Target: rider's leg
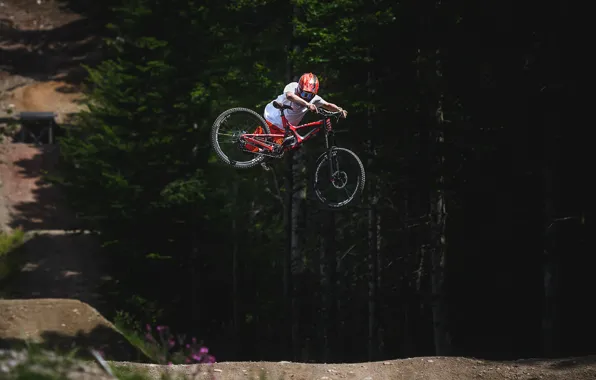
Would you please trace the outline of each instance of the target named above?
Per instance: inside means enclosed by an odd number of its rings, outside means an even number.
[[[267,120],[265,120],[268,126],[269,126],[270,132],[272,134],[283,134],[284,130]],[[246,145],[246,149],[251,151],[256,153],[259,149],[255,146],[251,145],[247,143]],[[258,126],[253,133],[254,134],[261,134],[264,132],[262,127]],[[283,137],[273,138],[274,143],[281,144],[283,141]]]
[[[259,148],[255,146],[248,143],[246,143],[245,146],[246,149],[252,152],[258,152],[259,150]],[[258,126],[253,132],[253,134],[262,134],[263,132],[263,128],[260,126]]]
[[[283,145],[281,146],[286,146],[293,143],[295,141],[295,137],[287,127],[286,128],[273,124],[268,121],[267,122],[270,128],[272,134],[283,134],[284,137],[275,138],[274,141],[278,144]]]
[[[266,121],[267,123],[271,132],[271,134],[284,134],[284,130],[283,129],[267,120]],[[283,137],[277,137],[272,140],[277,144],[281,144],[283,141]]]
[[[284,134],[284,130],[275,124],[274,124],[268,120],[266,120],[267,123],[269,127],[271,135],[272,134]],[[261,164],[262,168],[267,171],[269,171],[270,167],[269,163],[272,159],[269,157],[265,157],[264,161]],[[274,139],[273,137],[273,142],[277,144],[281,144],[285,141],[283,137],[275,137]]]

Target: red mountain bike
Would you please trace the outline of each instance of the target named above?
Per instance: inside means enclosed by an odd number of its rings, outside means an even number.
[[[355,153],[347,149],[336,146],[332,124],[332,118],[340,119],[340,112],[331,112],[323,108],[318,108],[318,113],[323,116],[321,120],[296,126],[290,124],[284,115],[284,110],[292,108],[274,101],[273,106],[281,111],[281,116],[285,129],[285,134],[272,134],[267,123],[264,118],[252,110],[244,108],[232,108],[219,115],[212,127],[212,145],[219,159],[224,163],[238,169],[252,168],[260,164],[265,164],[265,160],[282,158],[286,151],[298,149],[303,143],[315,136],[323,129],[325,136],[325,145],[326,151],[318,157],[312,182],[314,193],[319,201],[330,208],[338,209],[346,206],[360,196],[364,188],[365,180],[365,171],[362,162]],[[304,135],[299,135],[298,130],[307,128],[314,128]],[[259,127],[263,128],[263,133],[251,133]]]

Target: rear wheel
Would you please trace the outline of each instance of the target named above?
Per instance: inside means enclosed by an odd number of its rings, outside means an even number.
[[[256,152],[250,151],[251,146],[240,137],[245,133],[252,134],[261,126],[263,134],[269,134],[270,130],[264,118],[252,110],[244,108],[232,108],[220,114],[213,124],[211,134],[212,145],[219,159],[224,163],[239,169],[245,169],[253,167],[263,162],[265,156]],[[254,138],[267,143],[269,138]]]
[[[365,180],[365,172],[363,164],[357,155],[351,151],[345,148],[333,147],[330,153],[326,152],[319,157],[317,161],[313,184],[313,188],[315,195],[320,202],[326,206],[333,209],[339,209],[347,206],[360,197],[364,188]]]

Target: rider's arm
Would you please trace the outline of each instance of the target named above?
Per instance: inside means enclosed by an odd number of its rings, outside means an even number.
[[[330,103],[325,101],[319,103],[321,107],[334,112],[342,112],[343,110],[342,108],[333,103]]]
[[[298,96],[293,92],[286,92],[286,94],[285,94],[287,99],[304,107],[308,107],[309,103],[304,100]]]
[[[321,99],[319,103],[321,107],[331,111],[337,112],[341,112],[341,113],[344,118],[347,117],[347,111],[346,111],[342,108],[336,105],[337,104],[330,103]]]

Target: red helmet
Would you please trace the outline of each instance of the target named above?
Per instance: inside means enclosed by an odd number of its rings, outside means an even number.
[[[317,94],[319,87],[319,83],[318,79],[316,75],[312,73],[304,73],[300,78],[298,82],[298,95],[304,99],[309,101]]]

